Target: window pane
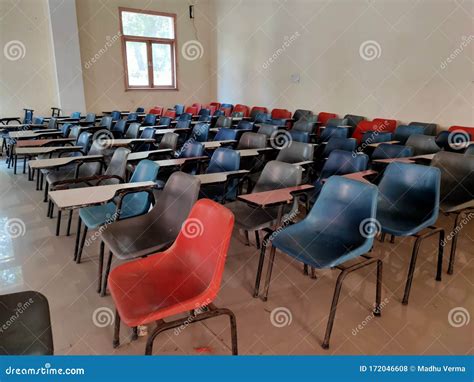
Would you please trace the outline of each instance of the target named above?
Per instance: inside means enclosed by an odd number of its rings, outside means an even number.
[[[148,86],[149,84],[148,76],[147,53],[147,48],[146,43],[140,42],[135,42],[127,41],[126,44],[127,66],[128,68],[128,80],[130,86]]]
[[[167,44],[152,44],[153,64],[153,76],[154,86],[173,86],[172,63],[172,58],[171,45]]]
[[[127,35],[143,37],[163,38],[174,39],[174,21],[173,17],[155,15],[123,11],[122,16],[123,34]]]

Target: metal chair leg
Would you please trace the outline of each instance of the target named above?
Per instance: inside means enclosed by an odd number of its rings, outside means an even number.
[[[111,251],[109,251],[109,255],[106,267],[106,269],[103,281],[102,289],[100,295],[102,297],[104,297],[106,294],[107,288],[108,278],[110,271],[112,260],[113,255]]]
[[[56,231],[56,236],[59,236],[60,234],[60,228],[61,222],[62,212],[59,208],[58,210],[57,222]]]
[[[138,339],[138,327],[136,326],[132,328],[132,332],[131,341],[134,341]]]
[[[322,346],[325,350],[329,348],[329,342],[335,318],[337,306],[341,291],[344,278],[347,276],[348,272],[346,269],[339,274],[336,284],[332,301],[326,331],[324,339]]]
[[[377,271],[376,292],[376,301],[375,305],[374,312],[373,312],[375,316],[380,316],[381,314],[381,304],[382,284],[382,278],[383,264],[382,260],[377,260]]]
[[[272,245],[269,258],[265,283],[264,292],[262,298],[263,302],[268,300],[268,296],[272,272],[275,258],[276,251],[276,247]]]
[[[44,187],[44,195],[43,202],[47,202],[48,200],[48,195],[49,185],[47,181]]]
[[[97,293],[101,293],[102,283],[103,263],[104,259],[105,243],[102,241],[101,240],[100,247],[99,259],[98,274],[98,280]]]
[[[421,237],[418,237],[415,242],[413,249],[408,273],[406,283],[402,304],[407,305],[411,288],[412,282],[413,277],[418,253],[421,242]]]
[[[303,269],[303,275],[306,275],[304,276],[308,275],[308,265],[306,264],[304,264]]]
[[[69,236],[70,236],[71,224],[72,222],[73,210],[70,210],[69,213],[68,219],[67,230],[66,235]]]
[[[250,246],[249,234],[247,230],[245,230],[244,233],[246,242],[245,243],[246,246]]]
[[[79,215],[78,217],[78,223],[77,228],[75,245],[74,254],[74,261],[76,261],[79,245],[81,234],[81,228],[82,224],[81,223],[81,219]]]
[[[258,297],[261,279],[261,274],[262,274],[265,257],[266,250],[267,246],[267,243],[271,234],[272,233],[268,233],[264,238],[261,247],[259,261],[257,271],[255,284],[253,296],[254,298]]]
[[[438,255],[436,281],[441,281],[442,279],[442,273],[443,259],[444,247],[443,242],[444,244],[445,233],[444,229],[441,229],[439,233],[439,234]]]
[[[84,226],[84,230],[80,244],[80,246],[79,246],[76,258],[76,263],[79,264],[80,264],[83,250],[85,243],[86,238],[88,230],[88,228],[85,224]]]
[[[260,249],[260,242],[259,231],[257,231],[259,230],[255,231],[255,235],[256,247],[258,249]]]
[[[311,271],[311,276],[309,276],[313,279],[317,279],[317,277],[315,273],[315,269],[314,267],[310,267]]]
[[[115,313],[114,331],[113,346],[115,348],[117,348],[120,344],[120,337],[119,339],[120,333],[120,320],[121,322],[120,316],[116,308]]]
[[[455,219],[454,226],[454,227],[452,231],[454,235],[452,238],[451,245],[450,255],[447,273],[451,275],[453,274],[455,258],[458,236],[458,231],[457,229],[459,222],[462,213],[458,213]]]

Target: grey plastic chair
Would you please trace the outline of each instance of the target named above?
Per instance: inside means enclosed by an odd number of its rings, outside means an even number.
[[[176,150],[178,143],[178,141],[179,135],[175,133],[169,132],[165,134],[164,133],[163,137],[158,146],[158,149],[169,149]]]
[[[176,172],[171,175],[153,208],[146,214],[134,218],[117,221],[109,225],[102,235],[102,241],[100,246],[99,277],[98,292],[105,294],[107,286],[107,277],[111,267],[112,255],[122,260],[129,260],[162,251],[171,245],[175,240],[192,207],[197,200],[200,188],[200,182],[196,177],[180,172]],[[101,283],[105,244],[110,250],[104,279]]]
[[[261,124],[258,130],[259,135],[260,134],[264,134],[267,138],[270,138],[277,130],[278,132],[278,126],[266,124]]]
[[[315,122],[304,120],[306,119],[300,119],[293,124],[292,130],[306,132],[312,134],[314,133],[316,126]]]
[[[293,141],[286,147],[281,149],[276,159],[278,161],[295,164],[294,163],[313,161],[314,151],[314,145],[310,144]]]
[[[412,147],[414,156],[430,154],[436,153],[440,151],[441,149],[436,143],[434,136],[426,135],[420,135],[416,134],[408,137],[407,141],[404,145]]]
[[[128,139],[134,139],[138,138],[139,133],[140,125],[139,123],[131,123],[129,127],[125,133],[125,138]]]
[[[109,130],[111,130],[112,124],[112,117],[110,116],[103,116],[101,120],[99,126]]]
[[[263,134],[250,132],[245,132],[240,139],[238,144],[237,149],[241,150],[246,149],[254,149],[265,148],[267,143],[267,136]]]

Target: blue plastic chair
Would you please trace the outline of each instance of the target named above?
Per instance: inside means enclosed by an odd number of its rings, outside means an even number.
[[[322,156],[325,158],[329,157],[330,153],[335,150],[341,150],[351,152],[355,152],[357,145],[357,140],[353,138],[347,138],[331,137],[327,143],[324,148]]]
[[[324,186],[318,200],[307,216],[303,220],[280,231],[273,237],[263,298],[267,301],[276,248],[304,264],[311,267],[311,274],[314,279],[314,268],[321,269],[339,268],[341,272],[337,280],[328,320],[325,337],[322,346],[325,349],[329,348],[329,342],[335,318],[337,306],[344,279],[349,273],[376,263],[377,268],[376,298],[374,316],[380,316],[382,264],[380,259],[370,257],[365,254],[372,249],[374,238],[371,226],[376,218],[377,186],[337,176],[329,178]],[[349,261],[357,258],[361,259],[357,263],[346,266],[341,265]]]
[[[201,115],[199,116],[197,121],[199,122],[203,122],[207,123],[211,122],[211,118],[212,119],[210,115]]]
[[[365,145],[376,143],[388,142],[392,140],[392,133],[386,132],[378,132],[370,131],[364,133],[361,142]]]
[[[44,118],[40,116],[36,116],[38,117],[34,117],[33,122],[33,124],[37,124],[40,125],[44,123]]]
[[[267,123],[271,122],[271,115],[267,113],[258,113],[255,117],[255,121],[254,119],[255,124]]]
[[[176,115],[180,116],[180,115],[184,113],[185,109],[185,105],[181,104],[176,104],[174,107],[175,112],[176,110]]]
[[[81,112],[72,112],[70,116],[70,118],[75,119],[80,119],[81,117]]]
[[[221,128],[217,133],[214,138],[214,141],[233,140],[238,140],[238,134],[243,131],[237,129]]]
[[[204,146],[202,143],[189,140],[185,142],[178,155],[178,158],[183,158],[198,157],[203,156],[204,152]]]
[[[178,120],[175,126],[175,128],[189,128],[191,124],[191,121],[189,120]]]
[[[462,153],[466,148],[467,144],[470,140],[469,134],[462,131],[455,131],[451,132],[446,130],[439,133],[436,137],[435,141],[438,146],[446,151]]]
[[[102,116],[99,126],[108,130],[111,130],[113,121],[111,116],[104,116],[103,118]]]
[[[349,125],[349,120],[345,118],[332,118],[328,120],[326,124],[326,128],[329,127],[334,127],[345,126]]]
[[[162,116],[164,117],[160,117],[158,125],[166,127],[170,127],[172,119],[172,118]]]
[[[411,135],[425,135],[425,130],[427,129],[423,126],[417,125],[399,125],[395,130],[393,139],[399,141],[402,145],[406,144],[406,142]]]
[[[194,127],[191,134],[191,139],[197,142],[206,142],[208,138],[210,125],[206,123],[199,123],[194,126]]]
[[[154,114],[147,114],[144,119],[142,123],[143,126],[153,126],[156,124],[156,120],[157,116]]]
[[[115,122],[121,119],[121,113],[122,112],[114,110],[116,111],[112,111],[110,115],[112,117],[112,121]]]
[[[120,207],[113,201],[107,203],[107,204],[82,208],[79,211],[79,216],[74,260],[78,263],[80,262],[85,240],[89,229],[96,229],[115,220],[119,220],[141,215],[145,213],[150,209],[151,201],[150,195],[146,190],[125,195],[122,200]],[[137,164],[129,183],[151,181],[155,182],[158,174],[159,164],[149,160],[142,160]],[[82,222],[84,225],[84,231],[81,241],[80,239]]]
[[[25,113],[24,112],[23,124],[31,124],[33,120],[33,114],[34,110],[30,109],[24,109]]]
[[[213,114],[212,116],[214,119],[214,117],[216,118],[221,116],[225,116],[225,115],[224,111],[220,110],[216,110]]]
[[[421,122],[411,122],[410,121],[409,126],[420,126],[424,128],[424,134],[432,136],[435,136],[437,132],[437,124],[433,123]]]
[[[247,130],[252,131],[254,126],[254,123],[248,120],[240,120],[237,125],[236,128],[242,130]]]
[[[182,115],[181,113],[177,119],[177,121],[191,121],[192,119],[192,114],[188,113],[182,113]]]
[[[208,109],[202,108],[198,113],[199,116],[202,117],[209,117],[211,116],[210,109]]]
[[[302,131],[294,130],[290,130],[289,132],[291,137],[293,141],[305,143],[309,143],[311,138],[310,133]]]
[[[406,163],[391,163],[386,169],[379,185],[379,193],[377,211],[377,219],[381,227],[383,240],[386,233],[392,234],[392,243],[395,236],[405,237],[410,236],[416,237],[408,274],[402,303],[406,305],[408,301],[414,272],[419,248],[423,240],[439,233],[439,244],[436,280],[440,282],[441,278],[443,253],[444,229],[433,226],[437,220],[438,216],[440,196],[440,183],[441,173],[438,168]],[[430,229],[426,234],[419,233],[425,229]]]
[[[371,157],[372,160],[379,159],[384,159],[397,158],[408,157],[413,156],[413,149],[408,146],[399,145],[382,143],[375,149]]]
[[[70,131],[73,125],[69,123],[64,123],[61,128],[62,134],[64,138],[68,137]]]
[[[136,110],[137,113],[142,113],[146,110],[142,107],[137,107]]]
[[[231,111],[233,110],[234,106],[233,104],[227,103],[222,103],[220,107],[221,109],[223,108],[227,108],[231,109]]]
[[[153,139],[155,136],[155,129],[152,127],[145,127],[142,131],[140,135],[141,140],[142,139]],[[150,151],[154,145],[153,143],[142,143],[135,147],[134,151],[140,152],[143,151]]]
[[[326,142],[333,137],[346,138],[350,137],[349,136],[349,129],[345,127],[326,127],[326,128],[322,130],[320,137],[321,142]]]
[[[138,120],[138,113],[134,112],[132,113],[130,113],[127,118],[127,122],[137,122]]]

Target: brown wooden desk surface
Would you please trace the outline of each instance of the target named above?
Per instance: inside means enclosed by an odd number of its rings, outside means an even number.
[[[205,149],[219,148],[221,146],[225,144],[230,144],[238,142],[235,140],[221,140],[223,141],[218,141],[202,142],[203,146],[204,144]]]
[[[27,147],[15,148],[15,155],[23,155],[34,156],[51,153],[59,151],[63,152],[74,151],[78,151],[84,148],[80,146],[55,146],[43,147]]]
[[[41,137],[46,136],[55,136],[62,135],[62,132],[58,130],[52,129],[50,130],[52,131],[41,131],[37,132],[31,131],[24,131],[10,132],[9,134],[10,138],[15,139],[32,139]]]
[[[71,163],[83,161],[84,162],[91,162],[98,161],[104,157],[101,155],[92,155],[88,156],[66,157],[57,158],[45,159],[39,159],[29,162],[29,167],[32,169],[46,169],[58,167],[66,165]]]
[[[380,163],[384,163],[389,164],[395,162],[410,163],[414,163],[418,160],[431,161],[434,157],[435,154],[426,154],[424,155],[414,156],[410,157],[396,158],[382,159],[374,160],[374,162]]]
[[[375,148],[381,145],[382,144],[396,144],[400,143],[400,141],[394,140],[390,141],[382,142],[372,143],[367,145],[368,147],[372,147]]]
[[[169,128],[165,129],[156,129],[155,131],[155,135],[163,135],[170,132],[173,133],[187,132],[191,130],[190,128]]]
[[[147,187],[154,188],[156,183],[149,181],[146,182],[141,182],[117,184],[81,188],[64,190],[50,191],[49,196],[59,209],[73,209],[102,204],[111,201],[120,190],[132,190],[136,188]]]
[[[17,124],[15,125],[0,125],[0,129],[3,130],[13,131],[14,130],[28,130],[32,128],[39,128],[44,127],[46,128],[47,126],[43,124]]]
[[[17,148],[30,147],[41,147],[50,144],[59,143],[63,143],[72,142],[76,141],[76,138],[57,138],[55,139],[49,139],[27,140],[22,140],[17,142],[16,145]]]
[[[226,182],[229,175],[245,174],[250,172],[247,170],[239,170],[235,171],[221,172],[217,173],[205,174],[195,175],[195,177],[199,179],[201,181],[201,185],[207,184],[222,183]]]
[[[244,202],[255,206],[265,208],[263,207],[273,206],[286,203],[290,203],[293,199],[292,192],[304,191],[308,191],[315,188],[313,185],[306,184],[304,185],[298,186],[279,189],[262,192],[243,195],[239,195],[238,199]]]
[[[158,149],[156,150],[146,151],[131,153],[128,156],[128,161],[135,161],[149,158],[152,155],[157,154],[161,154],[170,153],[174,151],[171,149]]]
[[[155,142],[155,139],[151,139],[135,138],[133,139],[107,139],[103,141],[103,146],[108,147],[115,147],[128,146],[132,144],[139,143],[151,143]]]
[[[367,171],[362,171],[354,173],[343,175],[343,177],[371,184],[371,182],[364,177],[377,174],[377,171],[369,170],[365,170]]]
[[[240,153],[240,156],[241,158],[246,157],[250,157],[257,156],[261,154],[258,150],[254,149],[245,149],[241,150],[235,150]]]
[[[174,159],[160,160],[154,162],[158,164],[159,164],[161,168],[165,167],[180,166],[187,162],[192,161],[197,161],[207,159],[209,158],[206,156],[200,156],[198,157],[178,158]]]

